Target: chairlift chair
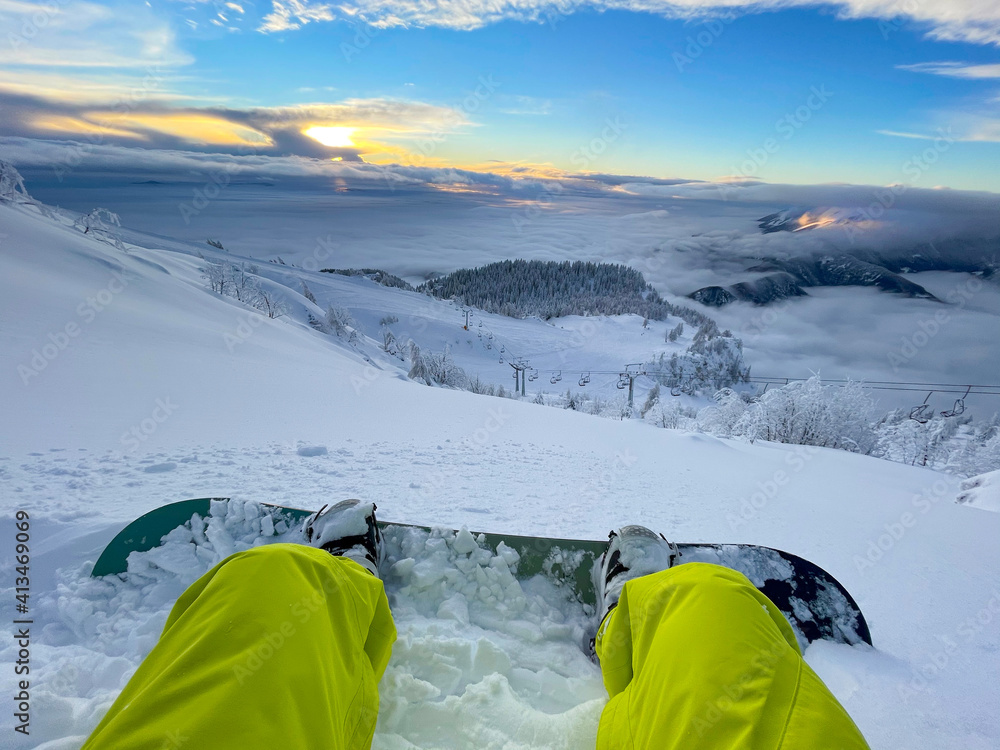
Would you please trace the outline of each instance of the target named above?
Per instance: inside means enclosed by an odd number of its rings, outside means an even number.
[[[554,384],[559,382],[562,379],[561,370],[554,375],[550,378],[550,383]]]
[[[948,418],[961,415],[965,410],[965,399],[971,390],[971,386],[968,386],[965,394],[960,398],[956,400],[952,410],[942,411],[941,416]]]
[[[582,374],[579,380],[579,385],[582,387],[587,385],[591,381],[590,372]]]
[[[928,401],[933,392],[934,391],[930,391],[921,405],[915,406],[910,410],[909,418],[921,424],[926,424],[932,416],[933,410]]]

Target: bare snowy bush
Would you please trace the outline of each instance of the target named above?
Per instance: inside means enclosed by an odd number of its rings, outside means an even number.
[[[693,408],[683,406],[679,401],[672,399],[665,401],[658,401],[644,416],[644,420],[661,428],[672,429],[696,429],[697,412]]]
[[[911,419],[906,411],[897,410],[886,415],[876,424],[878,442],[873,454],[879,457],[911,465],[924,466],[962,476],[972,476],[1000,469],[1000,416],[994,415],[992,419],[975,426],[969,415],[945,417],[939,414],[924,423]]]
[[[307,285],[305,281],[302,281],[302,293],[305,298],[314,305],[318,305],[317,299],[310,289]]]
[[[274,319],[284,315],[288,312],[285,304],[274,294],[261,286],[260,278],[256,275],[259,270],[256,266],[243,264],[237,265],[226,262],[221,263],[209,263],[203,270],[202,275],[208,283],[211,290],[221,295],[232,297]]]
[[[717,405],[704,410],[698,417],[699,428],[720,436],[742,437],[752,442],[759,440],[842,449],[865,454],[871,453],[878,442],[873,424],[874,404],[870,396],[859,383],[849,383],[844,386],[824,386],[818,375],[807,380],[796,382],[768,391],[755,401],[747,404],[739,394],[724,390],[717,395]]]
[[[335,334],[340,337],[356,338],[355,321],[347,309],[332,304],[328,306],[326,317],[326,323]]]
[[[128,252],[121,238],[119,232],[121,224],[120,218],[116,213],[104,208],[95,208],[86,215],[82,215],[74,221],[74,227],[91,236],[110,245],[123,252]]]
[[[27,204],[37,205],[37,201],[30,196],[26,189],[23,178],[15,167],[8,162],[0,160],[0,203]]]
[[[435,384],[460,389],[469,389],[470,381],[465,371],[454,362],[448,349],[440,353],[423,353],[416,344],[411,343],[410,356],[411,361],[410,378],[429,385]],[[497,395],[504,395],[498,391]]]

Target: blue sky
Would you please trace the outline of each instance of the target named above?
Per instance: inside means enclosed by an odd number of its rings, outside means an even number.
[[[739,6],[722,21],[710,0],[641,5],[591,3],[563,12],[541,0],[505,5],[420,5],[404,0],[358,0],[336,7],[304,2],[156,4],[140,12],[70,0],[32,34],[24,33],[25,3],[0,0],[0,19],[22,35],[0,52],[0,135],[47,139],[95,138],[127,147],[230,151],[252,141],[256,153],[551,174],[580,171],[711,180],[733,177],[792,183],[893,183],[1000,191],[1000,9],[984,10],[971,0],[924,0],[917,17],[870,9],[864,0],[753,13]],[[335,129],[336,146],[327,147],[301,133],[317,126]],[[130,98],[151,64],[157,72],[155,85]],[[345,10],[367,21],[345,20]]]

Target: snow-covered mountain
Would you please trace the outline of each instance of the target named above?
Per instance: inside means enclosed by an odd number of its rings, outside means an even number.
[[[320,273],[316,264],[258,263],[261,288],[283,302],[288,314],[272,319],[210,289],[202,275],[207,264],[245,260],[217,248],[131,232],[128,253],[74,227],[71,215],[0,204],[0,388],[4,429],[0,437],[1,535],[13,539],[13,513],[22,509],[31,518],[32,735],[21,747],[78,748],[152,644],[176,595],[213,560],[174,569],[164,560],[125,582],[97,582],[87,576],[101,549],[128,520],[163,503],[194,496],[224,496],[310,508],[351,495],[375,501],[385,519],[517,533],[602,539],[612,526],[638,521],[682,541],[743,541],[779,547],[816,561],[847,586],[868,616],[876,648],[814,643],[805,656],[856,719],[874,748],[993,748],[1000,739],[997,630],[1000,515],[957,502],[958,479],[931,471],[833,450],[764,443],[754,445],[563,410],[413,383],[400,360],[379,346],[384,325],[439,349],[448,343],[456,361],[473,374],[511,376],[495,344],[576,380],[582,367],[613,370],[656,349],[682,351],[693,330],[674,343],[663,341],[671,320],[650,331],[637,316],[556,319],[555,323],[475,313],[467,331],[461,307],[362,278]],[[387,580],[401,636],[383,684],[376,748],[591,747],[604,695],[598,670],[577,646],[583,609],[555,599],[540,580],[491,602],[456,594],[402,572]],[[255,543],[252,501],[221,520],[212,555]],[[356,337],[317,330],[308,319],[322,320],[329,304],[349,309]],[[17,646],[10,628],[0,631],[5,692],[10,689]],[[13,600],[14,561],[4,544],[0,595]],[[431,571],[448,567],[432,546],[410,550]],[[540,378],[530,386],[555,391],[566,386]],[[618,394],[613,375],[602,384],[595,375],[590,383]]]

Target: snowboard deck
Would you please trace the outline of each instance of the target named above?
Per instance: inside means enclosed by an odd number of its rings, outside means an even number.
[[[681,562],[704,562],[718,564],[740,571],[783,612],[803,640],[808,643],[821,639],[851,644],[872,643],[870,632],[861,610],[850,594],[834,577],[810,561],[786,552],[762,546],[742,544],[677,543]],[[607,549],[607,541],[565,539],[523,536],[474,531],[477,541],[495,551],[501,542],[518,552],[517,577],[523,580],[541,574],[571,589],[582,603],[593,605],[596,599],[591,577],[592,564]],[[159,546],[163,537],[176,528],[190,523],[193,515],[209,518],[211,502],[227,498],[198,498],[164,505],[134,520],[107,545],[91,572],[94,577],[127,573],[129,555]],[[282,520],[290,528],[300,524],[312,511],[261,503],[261,508],[272,516],[275,524]],[[430,527],[379,521],[384,530],[411,528],[432,531]]]

